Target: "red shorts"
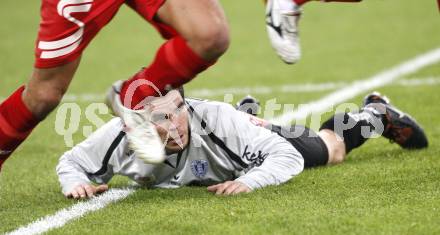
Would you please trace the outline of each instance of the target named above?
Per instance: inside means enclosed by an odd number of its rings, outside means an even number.
[[[161,33],[164,38],[170,38],[177,34],[175,30],[169,26],[154,20],[154,16],[165,1],[166,0],[42,0],[40,26],[36,43],[35,54],[36,59],[34,66],[37,68],[50,68],[59,66],[75,60],[80,56],[82,52],[97,34],[106,24],[110,22],[119,9],[121,5],[125,3],[156,28]]]

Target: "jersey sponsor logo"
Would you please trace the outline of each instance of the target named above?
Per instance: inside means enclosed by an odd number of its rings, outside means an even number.
[[[247,161],[251,162],[253,166],[259,166],[262,164],[269,154],[270,153],[264,153],[260,150],[259,149],[257,153],[255,153],[248,151],[249,147],[250,146],[246,145],[242,158],[247,160]]]
[[[208,162],[205,160],[193,160],[191,163],[191,168],[192,172],[196,177],[200,178],[204,177],[207,173],[208,169]]]
[[[7,155],[11,153],[13,151],[5,150],[0,149],[0,156],[5,155]]]
[[[63,17],[67,20],[74,23],[78,26],[78,30],[70,36],[54,41],[39,41],[38,46],[42,51],[40,58],[44,59],[48,59],[60,57],[68,54],[72,52],[78,48],[83,38],[85,23],[77,19],[72,16],[73,13],[80,13],[89,12],[92,6],[93,0],[61,0],[57,5],[57,11],[59,15]]]

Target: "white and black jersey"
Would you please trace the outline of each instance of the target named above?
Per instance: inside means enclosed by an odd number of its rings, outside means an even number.
[[[304,160],[301,154],[286,139],[267,129],[253,124],[248,114],[236,110],[230,105],[226,103],[185,99],[189,112],[189,122],[190,136],[188,146],[181,152],[167,156],[166,161],[159,165],[146,164],[135,156],[129,149],[121,118],[115,118],[100,128],[85,140],[66,153],[62,156],[56,169],[63,192],[69,192],[76,186],[83,183],[107,183],[115,174],[127,176],[138,183],[149,187],[174,188],[186,185],[210,185],[230,180],[238,180],[253,189],[259,188],[269,185],[277,185],[285,182],[302,172],[304,165]]]

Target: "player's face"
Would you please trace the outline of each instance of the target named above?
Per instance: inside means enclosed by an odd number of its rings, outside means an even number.
[[[188,145],[189,138],[188,123],[188,112],[186,106],[182,97],[177,90],[172,90],[165,96],[158,98],[151,102],[150,106],[152,111],[152,121],[155,125],[160,136],[165,146],[165,149],[168,154],[179,152]]]

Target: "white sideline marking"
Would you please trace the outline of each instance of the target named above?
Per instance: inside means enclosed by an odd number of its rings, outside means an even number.
[[[310,93],[320,91],[328,91],[347,86],[347,82],[328,82],[324,83],[315,83],[293,84],[286,84],[281,86],[271,87],[234,87],[222,89],[203,89],[187,90],[188,96],[195,97],[206,98],[218,96],[222,96],[225,94],[245,95],[249,94],[253,95],[262,94],[271,94],[275,92],[282,93]],[[106,94],[90,93],[84,94],[66,94],[63,99],[63,102],[102,102]],[[414,78],[401,80],[394,85],[407,86],[440,85],[440,77],[427,77],[425,78]],[[6,98],[0,97],[0,101]]]
[[[302,93],[332,90],[342,87],[347,84],[342,82],[337,83],[331,82],[326,83],[320,83],[292,84],[288,84],[280,86],[274,87],[264,87],[260,86],[254,87],[235,87],[220,89],[200,89],[190,90],[184,91],[189,95],[187,96],[205,98],[218,96],[222,96],[225,94],[270,94],[274,92],[274,91],[286,93],[289,92]],[[85,102],[98,101],[103,100],[104,94],[95,94],[92,93],[88,94],[81,94],[83,95],[69,94],[65,95],[62,102],[70,102],[81,101]]]
[[[222,89],[198,89],[185,91],[189,96],[194,97],[206,98],[218,96],[222,96],[225,94],[240,94],[244,95],[251,94],[271,94],[275,92],[288,93],[307,93],[332,90],[347,86],[346,82],[328,82],[324,83],[316,83],[294,84],[286,84],[281,86],[271,87],[234,87]],[[396,85],[407,86],[412,86],[435,85],[440,84],[440,77],[427,77],[429,78],[406,79],[401,81]],[[105,94],[87,94],[79,95],[72,94],[64,96],[63,102],[73,102],[78,101],[89,102],[102,100]]]
[[[296,118],[303,118],[312,113],[324,110],[339,102],[342,102],[370,89],[376,88],[388,84],[402,76],[416,71],[424,67],[434,63],[440,60],[440,48],[439,48],[408,61],[404,63],[365,80],[354,83],[338,91],[332,93],[319,100],[301,108],[293,112],[288,113],[273,120],[279,123],[287,123]],[[112,189],[107,192],[97,197],[85,202],[78,203],[70,208],[62,210],[53,215],[47,216],[28,225],[17,229],[7,234],[37,234],[46,232],[52,229],[62,227],[71,220],[81,217],[90,212],[98,210],[103,208],[109,204],[120,200],[132,194],[135,190],[131,189]],[[429,81],[437,83],[436,79]]]
[[[428,77],[424,78],[415,78],[409,79],[399,80],[397,84],[399,85],[406,86],[417,86],[432,85],[436,85],[440,84],[440,77]]]
[[[225,94],[270,94],[276,91],[285,93],[288,92],[293,92],[298,93],[303,92],[305,93],[310,92],[325,91],[339,88],[344,86],[347,83],[339,82],[336,83],[332,82],[328,82],[326,83],[315,83],[297,84],[286,84],[281,86],[273,87],[237,87],[221,89],[205,89],[189,90],[188,94],[194,97],[205,97],[222,96]]]
[[[81,202],[78,203],[69,208],[63,209],[52,215],[47,216],[40,219],[26,226],[25,226],[6,234],[11,235],[19,235],[24,234],[28,235],[33,234],[40,234],[48,231],[52,229],[59,228],[63,226],[70,221],[81,217],[85,215],[90,212],[96,211],[103,208],[109,204],[120,200],[125,198],[131,194],[136,190],[132,189],[110,189],[109,191],[101,195],[87,201]]]
[[[301,106],[296,110],[282,114],[282,115],[271,120],[274,124],[285,125],[289,124],[294,120],[298,120],[305,119],[306,117],[314,112],[323,112],[337,104],[345,101],[363,93],[369,90],[384,86],[408,74],[413,73],[422,68],[440,61],[440,48],[437,48],[398,65],[364,80],[358,81],[326,96],[317,101]]]

